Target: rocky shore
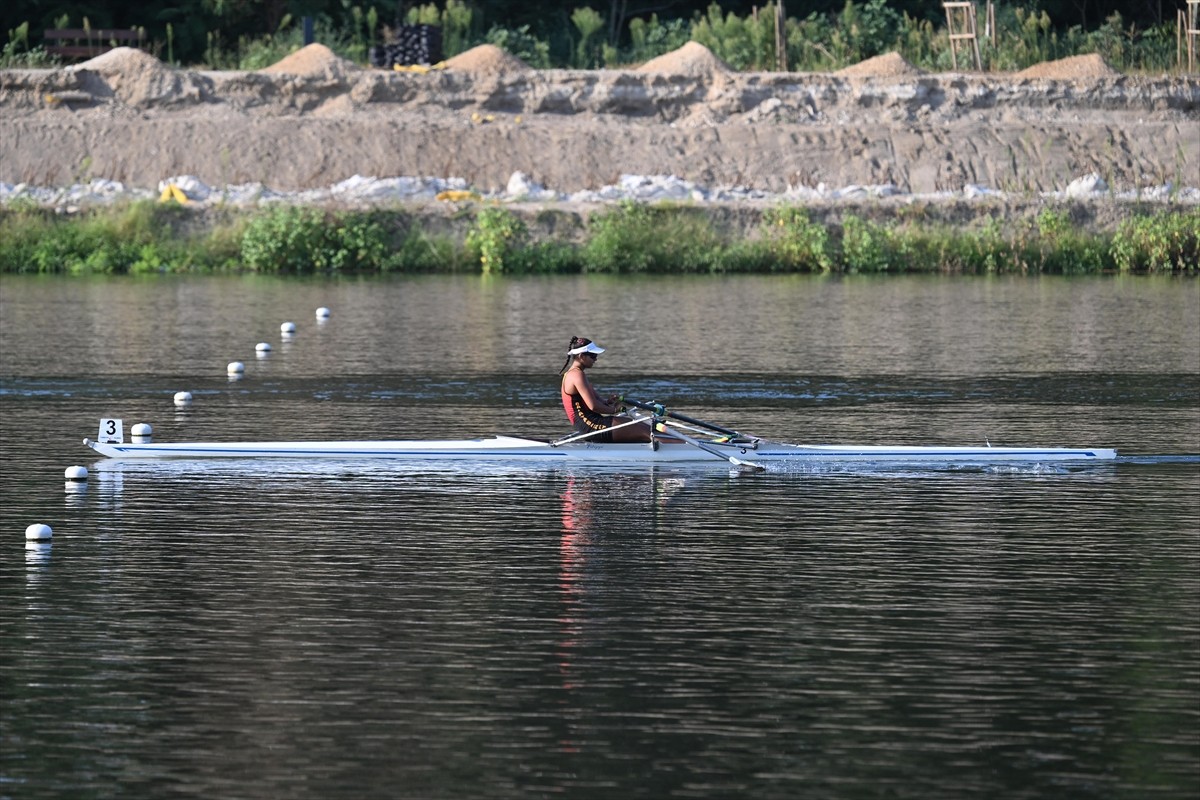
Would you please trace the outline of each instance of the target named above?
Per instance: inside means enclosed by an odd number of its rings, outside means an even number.
[[[598,71],[534,70],[493,47],[477,47],[426,73],[361,69],[315,44],[258,73],[177,70],[140,51],[120,48],[72,68],[0,72],[0,201],[98,184],[114,196],[157,192],[184,175],[207,189],[207,197],[230,200],[230,188],[243,187],[247,203],[310,192],[309,202],[425,202],[448,189],[501,199],[547,202],[602,202],[631,194],[618,187],[657,186],[658,198],[715,203],[770,202],[783,198],[811,204],[872,201],[960,204],[978,199],[1023,206],[1054,197],[1105,204],[1131,200],[1186,204],[1200,201],[1200,78],[1120,76],[1097,57],[1078,57],[1009,74],[925,74],[892,53],[835,73],[735,73],[695,43],[634,69]],[[379,187],[405,177],[425,187],[407,197]],[[349,183],[374,186],[368,197],[332,191]]]

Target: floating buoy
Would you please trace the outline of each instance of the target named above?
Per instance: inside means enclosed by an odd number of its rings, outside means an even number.
[[[227,366],[227,373],[232,374],[238,374],[243,373],[245,368],[243,362],[237,361],[232,361]]]
[[[39,523],[29,525],[26,529],[25,534],[27,541],[43,541],[51,539],[53,534],[52,529],[47,525]]]
[[[327,319],[330,315],[330,309],[326,307],[317,308],[315,314],[318,319]]]
[[[271,343],[266,342],[261,342],[256,345],[256,352],[261,354],[265,353],[269,353],[272,349]]]
[[[186,391],[181,391],[174,394],[174,405],[182,407],[187,406],[191,404],[193,398],[191,393]]]
[[[281,333],[288,334],[295,333],[296,329],[295,323],[291,322],[283,322],[280,327]]]
[[[80,466],[72,466],[65,469],[64,474],[65,479],[70,482],[86,482],[88,478],[88,471],[86,467]]]
[[[153,430],[151,425],[146,423],[137,423],[131,427],[131,434],[135,442],[149,442],[152,436]]]

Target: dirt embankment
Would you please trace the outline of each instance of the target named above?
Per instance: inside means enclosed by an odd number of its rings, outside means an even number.
[[[0,72],[0,182],[61,186],[96,176],[150,189],[172,175],[194,175],[213,185],[259,182],[282,192],[329,186],[354,175],[458,177],[482,191],[502,189],[516,171],[558,192],[610,186],[623,174],[674,175],[707,187],[740,186],[778,193],[797,186],[894,185],[905,193],[960,192],[971,184],[1022,196],[1062,189],[1081,175],[1097,173],[1113,191],[1166,184],[1200,187],[1200,78],[1121,76],[1096,56],[1076,57],[1009,74],[926,74],[892,53],[831,74],[734,72],[701,46],[693,43],[634,69],[592,71],[536,70],[492,47],[475,48],[426,73],[363,70],[314,44],[259,72],[202,72],[175,69],[140,51],[121,48],[73,68]]]

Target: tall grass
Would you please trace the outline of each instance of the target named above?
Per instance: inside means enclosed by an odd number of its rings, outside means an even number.
[[[622,203],[578,223],[575,229],[556,223],[553,234],[537,233],[537,222],[502,207],[484,206],[464,213],[457,233],[435,233],[422,227],[419,219],[399,210],[342,211],[286,206],[248,211],[198,211],[168,204],[140,202],[64,216],[36,207],[8,206],[0,210],[0,272],[113,273],[252,271],[275,273],[467,272],[501,274],[552,273],[671,274],[854,272],[1030,273],[1175,272],[1195,274],[1200,268],[1200,209],[1151,211],[1128,219],[1111,231],[1089,232],[1076,225],[1066,211],[1050,209],[1029,220],[1002,225],[995,218],[976,228],[923,223],[919,217],[867,218],[850,213],[825,221],[814,220],[805,208],[781,205],[763,213],[759,227],[747,234],[724,231],[705,210],[688,205]]]

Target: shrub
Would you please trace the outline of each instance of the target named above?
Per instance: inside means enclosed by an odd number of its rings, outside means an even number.
[[[354,212],[327,213],[318,209],[295,206],[281,206],[251,219],[242,238],[241,255],[243,265],[248,269],[265,272],[292,272],[381,270],[386,268],[390,251],[390,235],[372,212]]]
[[[886,228],[876,223],[848,214],[842,225],[841,254],[844,269],[849,272],[876,272],[887,271],[892,264],[890,241],[890,236]]]
[[[519,267],[528,265],[515,256],[527,241],[528,231],[524,222],[507,210],[496,208],[485,208],[477,214],[475,226],[466,235],[466,247],[473,259],[477,259],[484,274],[516,271]]]
[[[828,231],[824,225],[812,222],[807,211],[801,208],[785,206],[768,210],[763,219],[764,236],[772,258],[771,271],[829,271],[834,266],[830,248]]]
[[[1200,209],[1194,209],[1184,213],[1170,213],[1132,218],[1121,224],[1112,240],[1110,253],[1116,267],[1123,271],[1158,271],[1175,270],[1195,272],[1200,268]]]

